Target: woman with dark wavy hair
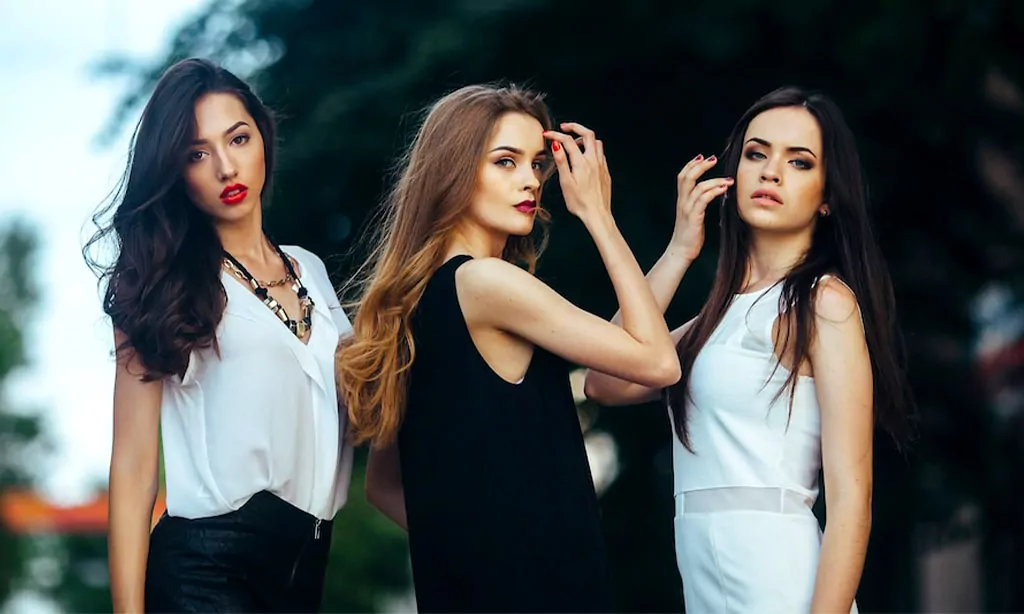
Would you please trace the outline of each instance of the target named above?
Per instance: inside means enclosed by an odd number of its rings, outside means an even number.
[[[713,199],[721,198],[721,241],[718,267],[710,297],[697,317],[674,331],[683,377],[664,391],[677,437],[673,438],[676,550],[687,612],[846,612],[854,610],[871,524],[873,424],[878,423],[900,444],[908,439],[910,398],[895,315],[894,291],[883,258],[872,234],[856,143],[837,106],[824,95],[791,87],[778,89],[756,102],[737,122],[723,154],[725,177],[698,181],[718,160],[697,156],[680,171],[676,226],[668,249],[646,278],[663,310],[703,245],[705,208]],[[662,391],[589,371],[585,387],[588,397],[604,404],[623,405],[656,399]],[[819,493],[818,472],[823,469],[827,517],[823,536],[811,508]]]
[[[275,148],[273,116],[243,81],[208,61],[189,58],[170,67],[158,82],[136,129],[129,163],[117,197],[112,202],[113,215],[86,246],[87,259],[102,273],[106,286],[103,306],[112,321],[115,341],[114,434],[110,471],[109,557],[114,611],[318,611],[334,514],[346,500],[351,450],[342,440],[347,418],[339,411],[333,360],[340,336],[351,330],[321,260],[303,248],[273,244],[263,231],[261,210],[269,195]],[[158,438],[162,436],[167,512],[149,533],[158,484]],[[88,256],[91,248],[109,237],[117,246],[114,264],[104,268]]]

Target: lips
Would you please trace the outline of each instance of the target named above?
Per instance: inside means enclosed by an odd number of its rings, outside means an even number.
[[[230,205],[238,204],[246,198],[248,190],[247,186],[240,184],[235,184],[225,187],[220,196],[220,198],[225,204]]]
[[[761,188],[755,191],[751,196],[752,200],[768,205],[779,205],[783,204],[781,197],[778,193],[773,190]]]
[[[531,213],[536,207],[536,201],[530,200],[525,200],[514,206],[516,210],[522,213]]]

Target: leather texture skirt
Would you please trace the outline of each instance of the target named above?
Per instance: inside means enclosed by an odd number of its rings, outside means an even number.
[[[321,604],[324,577],[331,540],[332,522],[317,519],[270,493],[261,490],[237,511],[209,518],[189,519],[164,515],[158,522],[151,535],[146,575],[145,604],[146,612],[318,612]]]

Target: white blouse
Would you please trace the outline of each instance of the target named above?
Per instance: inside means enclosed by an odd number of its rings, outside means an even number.
[[[337,401],[334,361],[338,339],[352,328],[338,301],[322,260],[310,252],[297,246],[281,246],[300,266],[296,272],[315,304],[308,345],[299,340],[242,281],[222,269],[221,278],[228,299],[217,333],[220,357],[210,348],[192,352],[185,375],[164,378],[161,421],[168,515],[193,519],[218,515],[239,509],[256,493],[265,489],[309,514],[322,519],[331,519],[346,500],[352,463],[352,448],[344,444],[347,414]]]

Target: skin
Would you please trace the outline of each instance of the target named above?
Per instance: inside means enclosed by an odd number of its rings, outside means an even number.
[[[279,279],[285,275],[284,264],[265,238],[262,229],[260,198],[266,178],[266,170],[263,140],[254,120],[237,97],[230,94],[217,93],[204,96],[195,104],[196,136],[183,177],[190,201],[210,218],[224,248],[235,256],[259,280]],[[152,516],[159,484],[158,467],[159,427],[163,380],[144,382],[139,378],[144,371],[142,364],[130,355],[118,356],[115,375],[113,407],[113,443],[110,467],[109,558],[113,607],[114,612],[142,612],[144,607],[144,587]],[[299,304],[295,293],[285,286],[269,290],[292,318],[299,314]],[[247,196],[239,204],[227,205],[219,197],[225,187],[239,183],[248,186]],[[113,330],[116,347],[127,341],[125,335],[117,329]]]
[[[793,366],[791,348],[775,347],[784,365],[814,378],[821,415],[821,448],[828,518],[822,542],[812,604],[813,612],[850,612],[861,576],[871,524],[873,407],[870,359],[855,295],[835,277],[825,277],[816,287],[814,331],[806,363]],[[831,211],[822,197],[825,181],[820,128],[811,113],[798,106],[767,110],[753,119],[745,132],[743,153],[734,179],[740,218],[750,227],[752,244],[742,293],[764,289],[780,280],[809,247],[816,222]],[[709,202],[724,192],[732,178],[698,179],[718,162],[698,156],[684,167],[678,177],[679,192],[675,230],[666,251],[646,277],[662,311],[668,305],[687,269],[703,247],[705,210]],[[595,369],[587,373],[585,392],[589,398],[606,405],[629,405],[657,399],[660,388],[633,383]],[[754,196],[761,189],[771,189],[782,202]],[[692,323],[693,319],[671,332],[677,342]]]
[[[475,346],[497,375],[512,383],[524,377],[537,345],[567,360],[659,388],[679,380],[679,363],[661,311],[633,255],[615,225],[610,206],[611,183],[601,143],[590,129],[568,122],[560,127],[583,137],[583,153],[570,134],[554,131],[544,132],[540,123],[528,115],[510,113],[499,119],[481,157],[476,194],[450,240],[446,260],[462,254],[474,257],[456,271],[456,287],[460,305]],[[533,227],[535,212],[515,209],[524,200],[539,200],[546,153],[545,139],[552,140],[552,154],[568,210],[582,222],[596,243],[623,309],[620,327],[576,307],[528,272],[499,258],[508,236],[528,234]],[[367,497],[391,518],[404,527],[404,511],[393,508],[400,500],[401,477],[397,470],[397,445],[371,451],[367,477]]]

